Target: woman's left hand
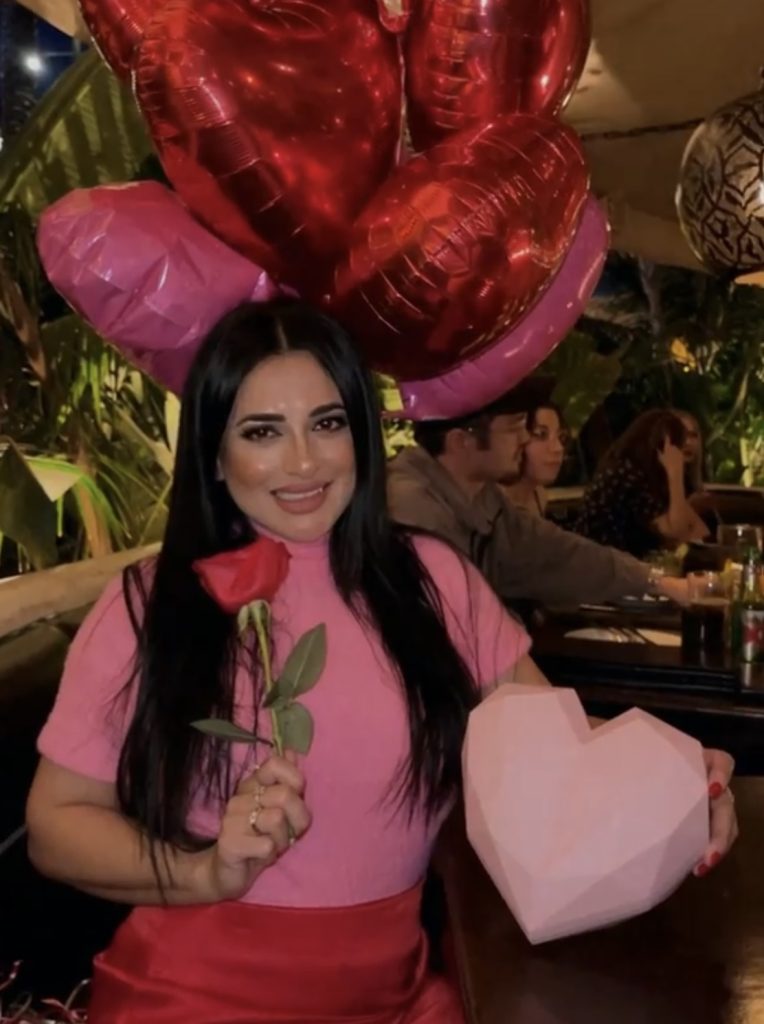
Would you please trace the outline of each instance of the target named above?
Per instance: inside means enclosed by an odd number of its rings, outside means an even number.
[[[710,840],[702,861],[693,872],[698,877],[702,877],[718,864],[728,852],[738,836],[738,826],[734,803],[734,797],[729,788],[734,769],[734,759],[724,751],[704,748],[704,756],[707,772],[710,807]]]
[[[667,435],[662,448],[658,450],[657,455],[658,460],[662,465],[670,481],[674,477],[683,475],[685,466],[684,457],[682,450],[671,442]]]

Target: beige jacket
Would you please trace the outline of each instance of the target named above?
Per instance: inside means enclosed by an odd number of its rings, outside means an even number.
[[[559,606],[610,600],[630,594],[642,594],[648,587],[648,568],[627,554],[601,545],[564,530],[549,522],[509,505],[496,486],[487,485],[471,503],[447,471],[420,447],[403,449],[390,465],[388,475],[388,495],[393,518],[402,524],[423,529],[442,537],[464,553],[478,566],[500,596],[508,601],[529,600]]]

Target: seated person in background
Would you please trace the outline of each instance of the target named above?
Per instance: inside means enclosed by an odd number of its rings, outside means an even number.
[[[704,461],[703,440],[699,423],[693,414],[686,411],[672,409],[671,411],[680,421],[684,429],[684,440],[682,447],[685,469],[684,475],[686,496],[689,500],[695,494],[704,491]]]
[[[519,478],[511,484],[500,485],[505,496],[511,504],[533,515],[545,516],[548,499],[546,489],[554,484],[561,470],[570,435],[564,425],[561,410],[547,398],[532,407],[527,413],[526,428],[529,436],[523,450]]]
[[[505,602],[530,601],[559,606],[611,600],[630,595],[657,591],[683,604],[686,600],[686,581],[661,577],[659,572],[614,549],[598,545],[510,505],[497,485],[511,483],[518,475],[523,447],[528,439],[525,424],[528,410],[536,405],[538,384],[532,377],[494,403],[460,419],[420,422],[415,427],[416,446],[405,449],[388,465],[388,494],[393,518],[405,525],[423,529],[443,538],[472,559]]]
[[[687,501],[685,478],[685,429],[680,419],[669,410],[651,410],[640,415],[607,453],[586,493],[576,528],[581,535],[604,544],[609,544],[642,559],[655,550],[709,537],[709,529]]]
[[[705,463],[703,438],[699,422],[693,414],[683,410],[672,410],[681,421],[685,429],[685,440],[682,447],[685,463],[685,492],[690,505],[706,525],[711,533],[715,535],[721,519],[715,496],[705,488]]]

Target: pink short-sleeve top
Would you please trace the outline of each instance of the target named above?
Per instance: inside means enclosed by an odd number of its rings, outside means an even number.
[[[345,605],[332,580],[326,542],[290,545],[290,573],[273,601],[274,663],[276,670],[302,633],[324,621],[327,628],[327,662],[319,683],[302,698],[316,725],[312,747],[301,763],[306,777],[306,799],[313,817],[309,831],[255,882],[243,901],[273,906],[306,907],[347,906],[383,898],[407,890],[423,877],[442,818],[428,822],[423,812],[412,815],[390,796],[409,751],[408,718],[403,689],[376,635]],[[71,646],[57,700],[37,743],[41,754],[62,767],[98,780],[114,782],[132,702],[115,700],[130,679],[136,644],[119,578],[110,583],[88,616]],[[508,614],[477,570],[449,547],[433,538],[416,538],[415,545],[440,594],[449,634],[482,689],[488,689],[529,651],[530,641],[524,629]],[[224,808],[200,798],[193,800],[188,824],[200,835],[215,837]],[[237,676],[236,697],[243,725],[252,722],[252,686],[249,680]],[[251,770],[252,748],[237,744],[230,747],[235,773]],[[267,735],[267,715],[261,714],[258,729]]]

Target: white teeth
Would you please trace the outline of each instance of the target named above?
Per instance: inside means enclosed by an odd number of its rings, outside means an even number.
[[[293,492],[275,492],[279,500],[290,501],[295,502],[305,500],[321,494],[325,488],[323,486],[316,489],[309,491],[297,493]]]

